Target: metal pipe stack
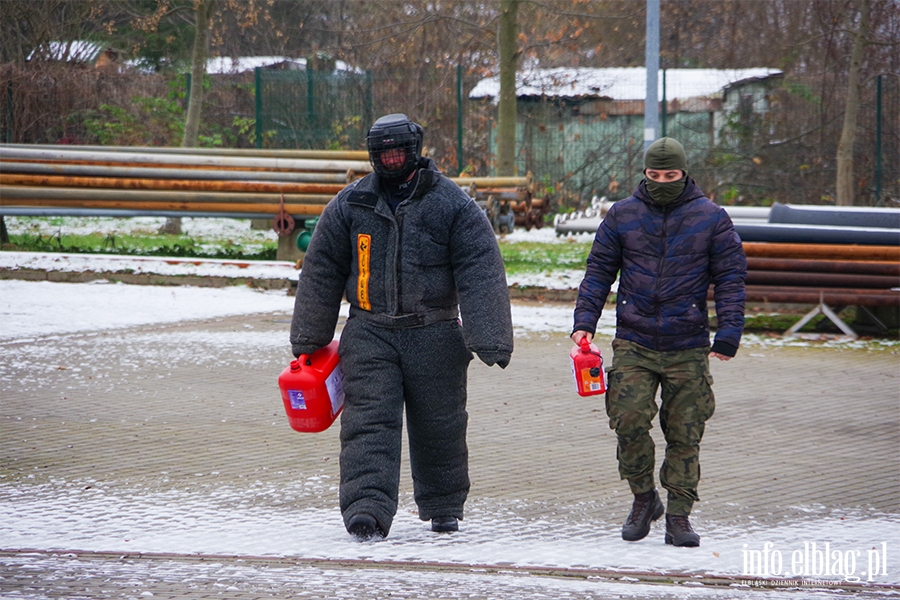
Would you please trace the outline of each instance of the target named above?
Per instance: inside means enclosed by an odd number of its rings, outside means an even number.
[[[0,145],[0,206],[7,215],[11,208],[27,209],[32,208],[71,210],[84,209],[115,215],[117,211],[139,211],[148,215],[167,214],[270,217],[284,213],[301,217],[319,216],[326,203],[349,182],[371,170],[370,164],[357,153],[271,151],[235,153],[213,152],[208,149],[39,146]]]
[[[790,244],[759,242],[743,242],[748,261],[747,288],[748,302],[815,304],[821,302],[831,306],[900,306],[900,247],[832,244]]]
[[[367,151],[272,150],[238,150],[234,149],[31,145],[0,145],[0,215],[208,216],[270,218],[285,214],[298,219],[318,217],[326,204],[346,185],[371,171]],[[456,183],[480,204],[500,232],[500,223],[508,214],[508,230],[515,225],[540,227],[550,207],[550,197],[533,198],[534,184],[530,177],[453,178]]]
[[[530,172],[526,177],[460,178],[451,178],[459,185],[481,206],[490,221],[496,233],[509,233],[517,226],[527,230],[543,227],[545,215],[552,211],[552,197],[547,193],[541,196]]]

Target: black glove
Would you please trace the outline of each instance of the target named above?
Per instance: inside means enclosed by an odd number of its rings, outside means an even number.
[[[298,358],[302,355],[311,355],[320,348],[318,347],[308,345],[298,344],[292,344],[292,353],[295,358]]]
[[[502,369],[505,369],[509,362],[511,357],[510,352],[485,350],[486,351],[475,351],[480,360],[488,366],[496,364]]]

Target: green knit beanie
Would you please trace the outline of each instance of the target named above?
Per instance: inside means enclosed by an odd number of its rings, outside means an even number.
[[[670,170],[679,169],[687,173],[687,164],[685,152],[683,147],[677,140],[667,137],[663,137],[652,143],[647,150],[644,159],[644,165],[645,169],[663,170]]]

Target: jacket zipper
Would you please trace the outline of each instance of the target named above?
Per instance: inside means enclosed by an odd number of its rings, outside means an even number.
[[[667,250],[667,226],[669,207],[663,207],[662,236],[662,251],[660,256],[657,274],[656,293],[656,317],[655,321],[656,327],[656,348],[660,348],[661,341],[660,336],[660,324],[661,306],[660,289],[664,263]]]
[[[397,238],[395,254],[395,274],[396,312],[397,316],[403,314],[402,295],[401,262],[402,254],[401,250],[402,246],[402,224],[403,218],[402,214],[395,214],[395,221],[397,228]],[[397,210],[399,211],[399,205]]]
[[[420,183],[420,179],[417,179],[416,184],[409,196],[400,203],[397,207],[394,216],[397,228],[397,245],[395,253],[395,274],[396,284],[395,286],[397,315],[405,314],[402,304],[402,279],[401,275],[402,271],[401,264],[402,254],[401,250],[402,246],[402,229],[403,215],[400,209],[413,198]]]

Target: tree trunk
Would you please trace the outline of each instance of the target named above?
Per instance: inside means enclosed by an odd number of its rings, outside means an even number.
[[[854,204],[855,189],[853,173],[853,151],[859,106],[860,82],[860,72],[866,39],[868,35],[871,0],[862,0],[860,8],[860,18],[858,27],[855,34],[849,69],[847,94],[843,126],[837,152],[836,204],[840,206],[850,206]]]
[[[502,177],[515,175],[516,140],[516,77],[518,53],[517,44],[517,11],[520,0],[502,0],[498,40],[500,71],[500,88],[498,108],[497,153],[497,174]]]
[[[191,82],[190,99],[185,124],[185,128],[182,147],[193,147],[197,146],[203,96],[203,83],[206,72],[206,65],[208,53],[209,22],[215,0],[200,0],[196,5],[196,30],[192,53]]]
[[[190,98],[186,117],[182,147],[196,147],[198,142],[200,120],[203,97],[203,83],[206,72],[206,65],[208,53],[208,39],[210,18],[215,0],[199,0],[196,5],[196,27],[192,55]],[[160,228],[159,233],[182,234],[182,225],[180,217],[167,219],[165,224]]]

